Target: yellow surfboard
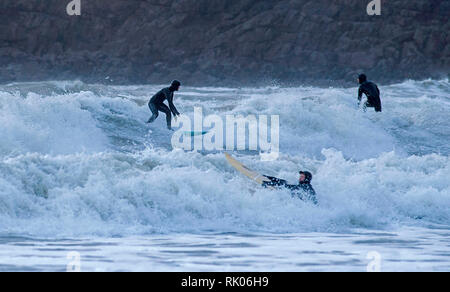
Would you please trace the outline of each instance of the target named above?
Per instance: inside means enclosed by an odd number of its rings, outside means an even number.
[[[230,165],[232,166],[241,173],[243,174],[252,180],[256,182],[261,185],[264,182],[270,182],[270,180],[266,177],[265,176],[253,171],[235,159],[230,155],[226,153],[225,154],[226,158]]]

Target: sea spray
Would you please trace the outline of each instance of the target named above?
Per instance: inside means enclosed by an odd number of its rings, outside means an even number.
[[[356,89],[324,88],[244,88],[240,89],[212,88],[184,88],[175,99],[178,109],[190,116],[195,104],[202,103],[205,114],[228,115],[261,115],[280,114],[280,154],[277,160],[262,162],[257,154],[238,151],[234,154],[245,164],[261,173],[284,178],[295,184],[299,169],[308,169],[314,174],[313,185],[318,193],[319,207],[292,198],[288,192],[262,189],[229,167],[222,153],[174,150],[171,146],[169,133],[161,120],[150,126],[144,123],[150,114],[145,104],[158,86],[113,86],[89,85],[78,82],[21,83],[0,87],[1,134],[0,159],[0,232],[43,236],[136,235],[173,232],[277,232],[292,233],[314,231],[342,232],[356,228],[389,229],[399,225],[420,226],[431,224],[450,225],[450,167],[448,141],[450,125],[447,118],[450,111],[448,81],[407,82],[381,88],[385,111],[382,115],[360,112],[356,107]]]

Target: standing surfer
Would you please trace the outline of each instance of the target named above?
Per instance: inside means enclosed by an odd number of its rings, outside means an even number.
[[[159,115],[159,111],[165,113],[166,117],[167,126],[169,130],[172,130],[171,125],[172,113],[175,117],[181,115],[173,104],[174,92],[179,90],[181,83],[175,79],[170,86],[161,90],[152,97],[149,102],[148,105],[152,113],[152,115],[147,123],[153,123]],[[163,103],[167,99],[169,107]]]
[[[358,76],[358,81],[360,85],[358,92],[358,106],[360,106],[363,93],[367,96],[367,100],[364,104],[364,111],[368,107],[376,108],[375,109],[376,112],[382,112],[382,109],[380,97],[380,92],[376,84],[367,80],[366,74],[362,74]]]

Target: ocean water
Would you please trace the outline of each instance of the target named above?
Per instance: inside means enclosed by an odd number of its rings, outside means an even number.
[[[276,161],[261,161],[260,156],[248,151],[237,151],[233,154],[254,170],[295,182],[299,168],[310,170],[314,175],[313,182],[320,204],[316,206],[291,198],[288,192],[262,189],[229,167],[222,152],[173,150],[163,114],[151,125],[144,123],[149,119],[148,99],[163,86],[120,86],[90,85],[77,81],[0,84],[0,270],[53,271],[66,270],[72,252],[79,253],[82,271],[313,271],[365,271],[375,258],[380,260],[381,270],[450,271],[450,85],[448,80],[424,80],[381,87],[384,113],[363,112],[356,107],[357,89],[304,87],[298,88],[184,88],[176,94],[175,103],[179,111],[191,117],[195,107],[202,107],[204,115],[280,115],[280,155]]]

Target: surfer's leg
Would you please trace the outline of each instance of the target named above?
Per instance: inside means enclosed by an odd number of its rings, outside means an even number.
[[[379,101],[375,100],[368,100],[365,105],[366,108],[374,108],[376,112],[380,112],[382,111],[381,107],[381,103]]]
[[[166,115],[166,120],[168,129],[171,129],[171,123],[172,115],[170,110],[165,104],[162,104],[158,105],[158,110],[165,113]]]
[[[372,103],[374,106],[376,112],[382,112],[382,109],[381,102],[380,98],[376,98]]]
[[[149,123],[153,123],[155,121],[159,114],[158,112],[158,108],[152,103],[150,102],[148,105],[152,113],[152,115],[148,121],[146,122]]]

